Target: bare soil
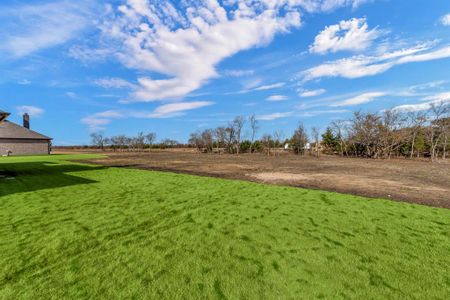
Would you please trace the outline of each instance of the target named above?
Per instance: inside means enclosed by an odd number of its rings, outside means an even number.
[[[353,158],[344,158],[333,156],[323,156],[319,158],[289,154],[270,156],[259,154],[230,155],[226,154],[201,154],[191,150],[170,151],[134,152],[106,152],[107,158],[103,159],[90,160],[90,162],[107,166],[126,167],[183,173],[224,178],[235,179],[332,191],[377,198],[382,198],[421,204],[439,207],[450,208],[450,162],[433,163],[426,161],[401,159],[383,160],[377,160]]]

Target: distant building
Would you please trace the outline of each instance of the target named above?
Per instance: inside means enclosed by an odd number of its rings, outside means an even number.
[[[23,114],[23,127],[7,120],[7,117],[11,114],[0,110],[0,156],[9,155],[27,155],[50,154],[51,148],[51,142],[52,138],[46,136],[30,130],[30,118],[28,114]]]

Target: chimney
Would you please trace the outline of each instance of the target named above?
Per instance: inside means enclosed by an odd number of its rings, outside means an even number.
[[[23,116],[23,127],[28,128],[26,129],[30,129],[30,117],[28,113],[25,113]]]

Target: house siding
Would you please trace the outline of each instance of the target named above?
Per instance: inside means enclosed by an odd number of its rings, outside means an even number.
[[[26,140],[4,139],[0,139],[0,155],[5,155],[10,151],[13,153],[10,155],[33,155],[46,154],[50,154],[50,141],[46,140],[30,140],[32,139]]]

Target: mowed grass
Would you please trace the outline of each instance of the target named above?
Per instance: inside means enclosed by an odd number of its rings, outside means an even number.
[[[68,159],[89,158],[79,155],[42,157],[0,158],[0,170],[16,171],[17,179],[0,179],[0,299],[64,298],[243,299],[357,298],[362,299],[390,298],[450,299],[450,210],[326,192],[185,175],[118,168],[110,168],[67,162]]]

